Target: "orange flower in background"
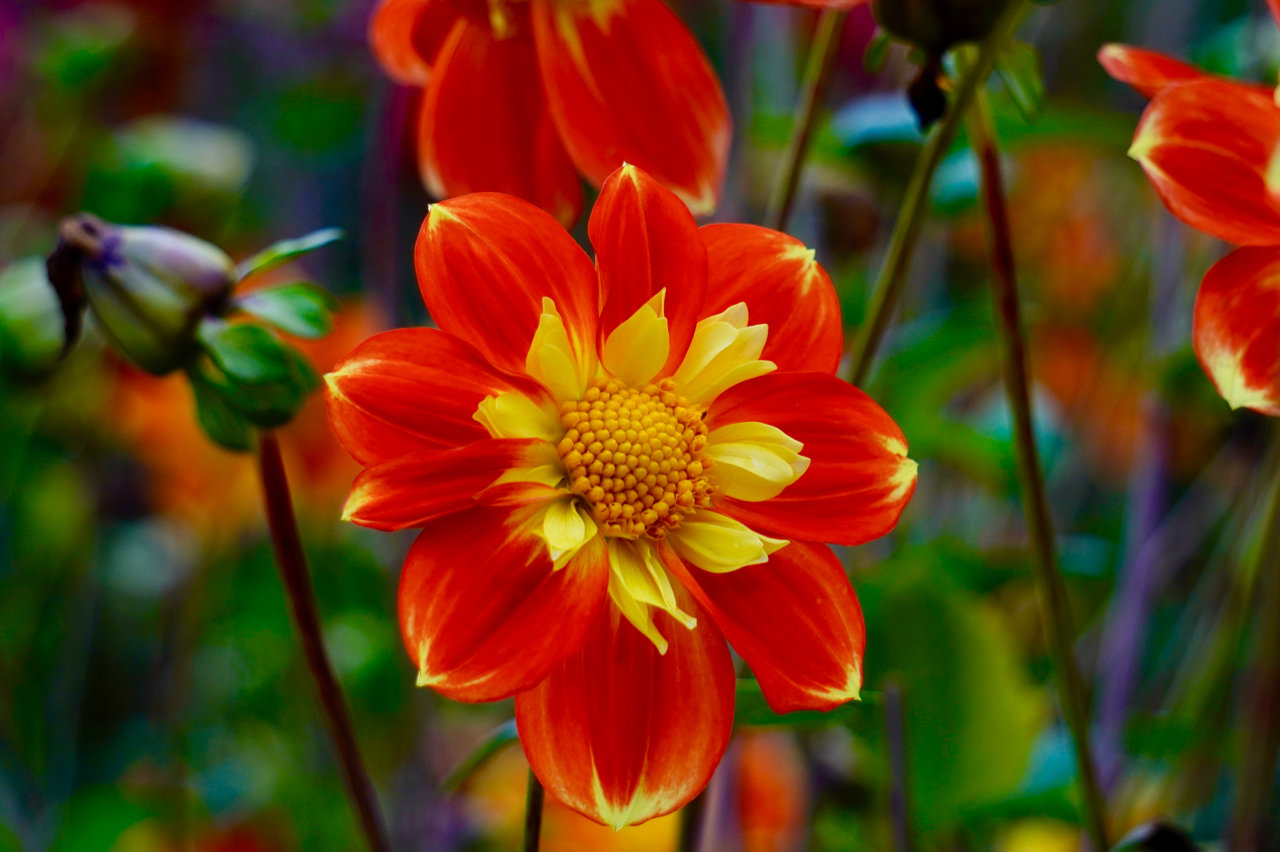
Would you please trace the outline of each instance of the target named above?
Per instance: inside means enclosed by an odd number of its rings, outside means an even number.
[[[891,531],[915,487],[915,468],[898,427],[869,397],[833,376],[843,348],[837,296],[829,278],[801,242],[746,224],[697,227],[685,204],[636,167],[623,167],[606,181],[589,223],[596,265],[551,217],[519,198],[483,193],[433,205],[419,236],[415,259],[424,300],[440,329],[406,329],[380,334],[358,347],[327,377],[331,425],[362,466],[344,512],[347,519],[382,530],[422,527],[401,574],[400,613],[406,647],[419,666],[419,682],[461,701],[489,701],[514,695],[522,744],[538,777],[560,800],[593,819],[618,827],[674,811],[702,789],[723,754],[732,722],[734,672],[725,639],[748,661],[774,709],[829,708],[859,695],[865,632],[859,606],[840,562],[824,543],[860,544]]]
[[[743,730],[737,737],[737,800],[743,852],[799,852],[807,847],[809,831],[810,797],[808,768],[794,732],[782,729]]]

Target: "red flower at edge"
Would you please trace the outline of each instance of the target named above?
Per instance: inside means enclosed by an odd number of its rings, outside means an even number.
[[[832,707],[859,695],[865,632],[858,602],[838,559],[823,542],[857,545],[890,532],[914,490],[916,471],[899,428],[869,397],[834,376],[843,348],[837,293],[810,250],[784,234],[744,224],[697,227],[685,204],[643,172],[628,165],[607,179],[588,226],[596,264],[550,216],[521,199],[495,194],[472,195],[433,205],[418,237],[416,263],[422,294],[439,329],[406,329],[379,334],[359,346],[327,376],[331,425],[364,470],[354,482],[344,517],[377,529],[422,528],[401,574],[400,617],[406,646],[419,667],[419,682],[461,701],[490,701],[514,695],[522,744],[537,776],[560,800],[597,821],[618,827],[672,812],[703,788],[723,754],[733,722],[734,674],[726,638],[751,666],[771,706],[780,711]]]
[[[1099,61],[1110,74],[1152,99],[1139,124],[1129,154],[1141,164],[1161,200],[1174,215],[1198,230],[1243,247],[1214,266],[1204,278],[1196,301],[1193,337],[1197,357],[1221,394],[1233,408],[1243,407],[1280,417],[1280,373],[1274,360],[1280,339],[1280,160],[1280,110],[1272,87],[1213,76],[1163,54],[1122,45],[1106,45],[1099,51]],[[1273,16],[1280,22],[1280,0],[1268,0]]]

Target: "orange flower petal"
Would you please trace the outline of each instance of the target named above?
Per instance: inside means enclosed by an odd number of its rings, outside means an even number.
[[[433,521],[422,530],[406,558],[399,591],[400,620],[407,649],[420,670],[418,682],[458,701],[488,701],[501,699],[534,686],[559,662],[579,649],[605,603],[609,572],[607,550],[599,537],[560,570],[554,570],[541,541],[516,530],[512,508],[484,506]]]
[[[917,465],[906,456],[906,441],[894,421],[866,394],[833,376],[819,373],[776,373],[748,380],[726,391],[711,405],[706,423],[713,430],[731,423],[756,421],[776,427],[801,444],[800,454],[812,460],[807,470],[778,496],[758,503],[725,498],[715,502],[716,509],[751,528],[783,538],[857,545],[889,533],[914,492]]]
[[[1172,213],[1195,228],[1232,243],[1244,245],[1272,245],[1280,243],[1280,204],[1267,188],[1265,176],[1280,137],[1280,107],[1258,87],[1215,79],[1205,79],[1166,88],[1152,100],[1141,120],[1130,153],[1142,165],[1158,194]]]
[[[1196,67],[1159,52],[1118,44],[1107,44],[1100,49],[1097,56],[1099,62],[1111,77],[1132,87],[1145,97],[1151,98],[1164,88],[1175,84],[1204,78],[1208,76]]]
[[[641,167],[678,195],[698,215],[711,213],[718,201],[728,156],[731,128],[726,101],[717,78],[693,36],[662,0],[607,0],[601,3],[574,4],[548,0],[531,0],[532,22],[542,76],[553,116],[572,159],[582,173],[597,187],[624,162]]]
[[[429,312],[440,328],[473,344],[495,367],[523,375],[529,348],[543,312],[542,297],[552,298],[575,347],[595,346],[598,303],[596,273],[588,256],[552,217],[527,202],[510,196],[481,193],[432,205],[416,243],[415,260],[419,284]]]
[[[1280,416],[1280,248],[1240,248],[1214,265],[1204,277],[1196,300],[1193,332],[1194,348],[1202,366],[1226,401],[1234,408],[1246,407],[1271,416]]]
[[[686,590],[675,589],[681,608],[698,618],[698,626],[691,631],[660,610],[654,612],[655,624],[671,644],[664,656],[611,605],[604,609],[579,652],[563,661],[539,686],[516,697],[516,717],[522,743],[536,776],[556,798],[590,818],[617,828],[672,812],[689,801],[706,785],[725,751],[732,727],[735,683],[732,662],[723,638]]]
[[[444,198],[491,190],[520,197],[544,209],[567,228],[582,214],[581,184],[551,118],[539,79],[532,41],[526,37],[492,38],[489,27],[464,18],[458,20],[439,52],[422,106],[419,121],[419,159],[425,185],[436,197]]]
[[[760,358],[777,363],[778,370],[836,372],[843,353],[843,337],[839,299],[828,273],[814,260],[814,254],[803,243],[788,235],[758,226],[742,224],[712,224],[699,229],[708,254],[707,299],[702,311],[703,317],[714,315],[737,303],[746,302],[750,324],[768,324],[768,339]]]
[[[378,334],[361,343],[326,376],[326,397],[332,429],[348,453],[363,465],[372,465],[415,452],[455,448],[491,437],[473,415],[484,397],[514,391],[536,396],[542,391],[533,381],[499,373],[473,346],[436,329],[401,329]]]
[[[608,178],[592,211],[587,233],[595,250],[601,291],[601,334],[604,339],[660,291],[665,289],[665,315],[668,319],[670,346],[664,374],[674,371],[683,358],[699,318],[706,293],[708,268],[707,253],[692,215],[676,197],[639,168],[624,165]]]
[[[370,18],[369,39],[373,53],[387,74],[398,83],[425,87],[433,63],[459,14],[449,0],[383,0]]]
[[[720,574],[689,568],[668,545],[659,550],[669,568],[710,613],[732,646],[750,665],[772,710],[782,713],[806,709],[826,710],[859,696],[862,680],[865,628],[860,605],[840,562],[825,544],[794,541],[771,554],[767,563],[747,566],[731,573]]]

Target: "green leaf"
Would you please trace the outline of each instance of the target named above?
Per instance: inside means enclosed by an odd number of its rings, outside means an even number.
[[[240,264],[238,268],[241,279],[253,274],[263,272],[281,265],[299,256],[339,240],[345,235],[342,230],[335,228],[325,228],[301,237],[277,242]]]
[[[252,426],[227,400],[218,386],[193,369],[189,373],[195,397],[198,421],[208,437],[216,444],[232,451],[247,451],[251,448],[252,436]]]
[[[891,38],[885,30],[878,28],[865,49],[863,57],[864,68],[871,74],[877,74],[882,71],[887,61],[891,44]]]
[[[302,338],[319,338],[332,331],[332,315],[338,308],[338,302],[330,293],[317,285],[306,282],[297,282],[288,284],[255,290],[236,300],[235,307],[275,326],[285,332]]]
[[[202,321],[196,335],[217,365],[234,381],[240,383],[263,384],[282,381],[289,376],[288,346],[264,327],[248,323],[231,325],[215,317]]]
[[[868,723],[869,717],[878,713],[882,695],[864,690],[860,701],[850,701],[829,711],[802,711],[779,715],[769,707],[764,697],[759,682],[753,679],[738,679],[736,684],[734,726],[806,728],[818,728],[844,724],[859,728]]]
[[[446,774],[440,785],[441,789],[450,793],[455,792],[479,769],[507,745],[519,739],[515,720],[513,719],[495,728],[485,735],[457,765]]]
[[[1045,91],[1041,71],[1040,56],[1035,47],[1025,42],[1012,41],[1002,50],[997,60],[996,68],[1010,95],[1022,116],[1029,123],[1036,121],[1041,113]]]

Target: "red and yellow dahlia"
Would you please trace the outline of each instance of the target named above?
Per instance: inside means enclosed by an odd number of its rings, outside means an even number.
[[[354,482],[344,517],[376,529],[422,528],[406,559],[400,587],[400,617],[406,646],[419,669],[418,681],[460,701],[488,701],[515,695],[520,738],[536,775],[560,800],[597,821],[618,827],[674,811],[704,787],[725,749],[732,723],[735,680],[726,638],[749,664],[774,709],[829,708],[859,695],[865,630],[856,597],[838,559],[824,542],[856,545],[889,532],[915,489],[916,469],[899,428],[869,397],[834,376],[843,349],[839,308],[831,281],[803,244],[785,235],[745,224],[697,227],[685,204],[642,171],[626,165],[606,181],[588,226],[596,265],[550,216],[521,199],[495,194],[471,195],[431,206],[416,245],[416,267],[424,300],[439,328],[387,331],[360,345],[327,376],[331,425],[364,470]]]

